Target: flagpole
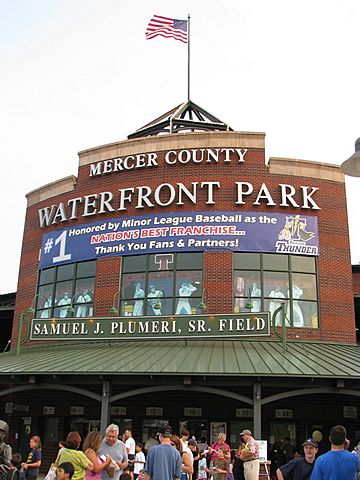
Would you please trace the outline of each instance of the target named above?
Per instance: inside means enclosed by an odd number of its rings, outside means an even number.
[[[188,70],[187,87],[188,101],[190,101],[190,14],[188,14],[188,54]]]

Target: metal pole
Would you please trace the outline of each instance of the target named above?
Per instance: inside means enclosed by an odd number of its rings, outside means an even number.
[[[253,408],[254,434],[254,438],[259,439],[261,439],[262,435],[262,431],[261,404],[261,384],[256,382],[253,386]]]
[[[109,411],[110,389],[110,382],[108,381],[104,381],[103,384],[102,394],[101,409],[100,430],[102,434],[105,434],[105,431],[108,425],[109,415]]]
[[[271,325],[273,332],[279,339],[282,345],[282,352],[284,355],[287,351],[287,344],[286,319],[285,306],[285,302],[281,302],[281,306],[276,309],[273,313],[271,320]],[[281,311],[281,336],[276,330],[276,317],[278,313],[280,313]]]
[[[283,301],[281,304],[281,311],[282,331],[282,350],[283,354],[285,354],[287,350],[287,346],[286,341],[287,343],[286,334],[286,323],[285,308],[285,304]]]
[[[188,25],[187,29],[188,37],[188,77],[187,81],[188,85],[188,101],[190,101],[190,14],[188,14]]]
[[[22,332],[23,326],[23,321],[25,314],[25,312],[21,312],[19,322],[18,332],[17,343],[16,356],[20,355],[21,343]]]

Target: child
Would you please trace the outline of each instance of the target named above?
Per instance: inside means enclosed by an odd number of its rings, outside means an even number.
[[[134,478],[135,480],[138,478],[140,471],[144,466],[145,462],[145,456],[143,452],[142,451],[142,444],[138,443],[137,443],[135,447],[136,455],[135,453],[134,466]]]
[[[225,459],[225,455],[227,451],[224,447],[220,447],[217,452],[217,457],[214,461],[214,466],[210,469],[206,469],[207,472],[213,474],[213,480],[225,480],[226,476],[229,471],[229,462]]]
[[[150,477],[149,473],[144,469],[141,469],[139,473],[138,480],[151,480]]]
[[[203,479],[207,479],[206,466],[207,468],[206,458],[206,454],[204,453],[204,449],[201,449],[199,452],[198,472],[197,480]]]
[[[119,480],[131,480],[131,475],[128,473],[125,472],[121,474],[119,478]]]
[[[58,466],[56,480],[71,480],[72,477],[74,473],[74,468],[71,462],[63,462]]]
[[[12,458],[10,462],[10,468],[6,475],[6,480],[19,480],[20,476],[20,474],[19,470],[21,466],[22,459],[20,454],[12,454]]]
[[[22,468],[24,469],[27,480],[36,480],[39,473],[39,468],[41,465],[41,441],[39,436],[31,436],[29,444],[31,450],[28,455],[26,463],[22,463]]]

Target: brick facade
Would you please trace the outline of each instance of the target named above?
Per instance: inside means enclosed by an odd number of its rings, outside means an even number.
[[[320,252],[318,262],[320,313],[321,323],[319,329],[288,329],[289,339],[297,336],[305,340],[316,340],[349,343],[355,343],[355,326],[352,278],[344,180],[338,167],[311,162],[271,159],[268,166],[265,162],[264,134],[243,134],[238,132],[169,135],[164,138],[147,138],[100,147],[80,153],[80,163],[77,179],[70,177],[39,189],[29,194],[25,223],[13,331],[13,345],[16,344],[20,313],[29,307],[36,293],[39,252],[43,233],[69,226],[76,226],[98,220],[152,213],[223,210],[263,212],[312,215],[318,217]],[[185,198],[184,205],[138,209],[134,208],[134,203],[129,204],[125,212],[113,212],[102,215],[83,217],[41,229],[39,225],[38,214],[39,209],[75,198],[106,191],[116,193],[119,189],[146,185],[154,189],[159,185],[167,182],[176,185],[177,181],[188,185],[194,182],[219,181],[222,187],[215,193],[216,205],[206,205],[206,191],[199,190],[196,206]],[[232,253],[228,251],[221,252],[207,251],[204,256],[204,289],[209,313],[232,313]],[[107,316],[119,286],[121,257],[98,259],[94,305],[94,316]],[[238,164],[233,153],[230,162],[225,162],[225,153],[221,154],[219,163],[193,163],[170,165],[164,163],[164,151],[178,150],[196,148],[247,148],[246,161]],[[159,167],[111,173],[95,177],[89,177],[89,164],[123,155],[152,151],[158,154]],[[291,184],[299,191],[302,186],[312,186],[320,188],[314,197],[321,210],[313,210],[290,207],[281,207],[279,184]],[[245,205],[235,205],[236,192],[235,181],[251,182],[255,191],[247,197]],[[252,205],[263,182],[267,185],[276,206]],[[355,275],[354,293],[360,293],[360,283]],[[295,199],[299,204],[301,200],[297,192]]]

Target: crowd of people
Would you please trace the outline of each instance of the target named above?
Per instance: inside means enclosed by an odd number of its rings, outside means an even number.
[[[241,441],[238,449],[233,451],[226,442],[226,434],[220,433],[216,442],[209,446],[204,437],[198,442],[185,428],[179,437],[173,433],[170,425],[165,424],[160,427],[155,438],[151,436],[145,445],[135,442],[131,430],[127,429],[121,437],[117,424],[110,424],[107,428],[104,438],[99,431],[91,431],[84,440],[77,431],[70,432],[64,442],[59,442],[59,451],[44,480],[200,480],[204,479],[219,480],[259,480],[259,444],[253,437],[251,431],[246,429],[240,433]],[[288,439],[282,445],[285,462],[277,469],[274,478],[278,480],[355,480],[360,477],[360,442],[350,453],[346,429],[339,424],[331,429],[329,438],[332,450],[318,457],[318,444],[312,437],[304,441],[302,455],[295,452]],[[17,452],[13,454],[10,446],[6,444],[5,437],[8,432],[8,425],[0,419],[0,480],[37,480],[41,463],[41,439],[37,436],[32,436],[29,443],[30,450],[25,463]]]

